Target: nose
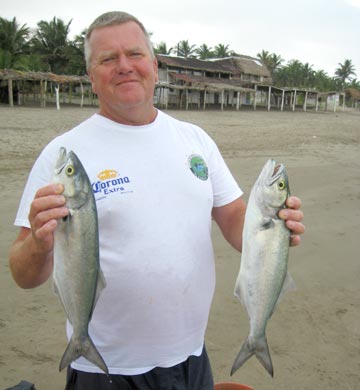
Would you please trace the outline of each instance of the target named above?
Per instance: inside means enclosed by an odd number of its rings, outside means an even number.
[[[123,55],[119,56],[116,62],[116,69],[117,73],[122,74],[126,74],[132,71],[132,65],[130,60],[127,56]]]

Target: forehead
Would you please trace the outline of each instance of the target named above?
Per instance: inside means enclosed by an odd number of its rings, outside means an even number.
[[[138,24],[132,21],[130,21],[121,24],[97,28],[92,31],[89,41],[91,47],[93,51],[100,50],[112,50],[120,47],[124,48],[131,47],[143,47],[141,46],[147,47],[147,39],[143,31]]]

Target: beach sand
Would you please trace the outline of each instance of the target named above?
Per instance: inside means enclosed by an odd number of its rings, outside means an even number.
[[[289,270],[297,286],[297,290],[288,294],[277,308],[267,327],[267,336],[276,375],[272,379],[255,358],[251,359],[230,378],[229,374],[233,361],[248,333],[248,320],[244,309],[232,294],[240,262],[240,255],[225,242],[215,225],[213,230],[217,273],[217,284],[206,339],[207,346],[216,382],[229,381],[245,383],[259,390],[360,389],[360,259],[359,255],[360,209],[360,112],[290,112],[242,111],[168,111],[171,115],[200,125],[213,137],[244,193],[245,200],[265,161],[271,157],[286,165],[292,193],[302,199],[307,231],[300,247],[290,249]],[[80,122],[95,112],[95,108],[64,107],[59,111],[53,108],[15,107],[0,106],[1,161],[0,170],[1,189],[0,270],[0,390],[5,389],[24,379],[34,383],[38,390],[59,390],[64,388],[65,372],[58,373],[58,365],[66,345],[63,310],[52,291],[51,281],[34,290],[23,290],[16,286],[10,275],[7,258],[8,250],[17,232],[13,222],[20,197],[30,169],[38,153],[49,140]]]

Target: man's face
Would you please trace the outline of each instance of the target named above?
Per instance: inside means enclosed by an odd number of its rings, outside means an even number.
[[[91,51],[90,66],[88,70],[93,90],[98,96],[100,104],[100,113],[108,118],[122,122],[121,118],[132,110],[138,111],[146,117],[147,112],[151,117],[153,113],[153,100],[154,86],[158,78],[156,59],[152,56],[144,33],[136,23],[132,21],[119,25],[104,27],[93,30],[89,40]]]

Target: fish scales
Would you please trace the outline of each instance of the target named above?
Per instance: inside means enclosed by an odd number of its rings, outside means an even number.
[[[249,359],[255,355],[272,377],[273,375],[273,367],[265,333],[268,320],[272,315],[281,295],[286,291],[294,288],[293,282],[287,271],[290,235],[290,231],[285,227],[285,222],[278,217],[278,212],[285,207],[285,203],[290,194],[288,179],[285,168],[282,164],[276,165],[275,160],[269,159],[263,168],[251,191],[246,212],[243,233],[243,248],[240,269],[236,282],[234,292],[246,309],[249,318],[250,326],[249,334],[234,362],[231,372],[231,376]]]
[[[58,220],[58,225],[54,235],[54,267],[53,274],[54,288],[63,306],[67,317],[73,328],[73,334],[61,360],[59,369],[61,370],[78,358],[82,356],[97,366],[106,373],[109,373],[106,364],[88,334],[88,328],[97,299],[101,291],[105,286],[105,281],[100,267],[99,260],[98,225],[96,205],[90,181],[79,159],[73,151],[66,153],[66,148],[60,148],[59,155],[55,168],[54,182],[63,184],[64,188],[63,194],[66,199],[66,206],[69,210],[69,215],[62,219]]]

